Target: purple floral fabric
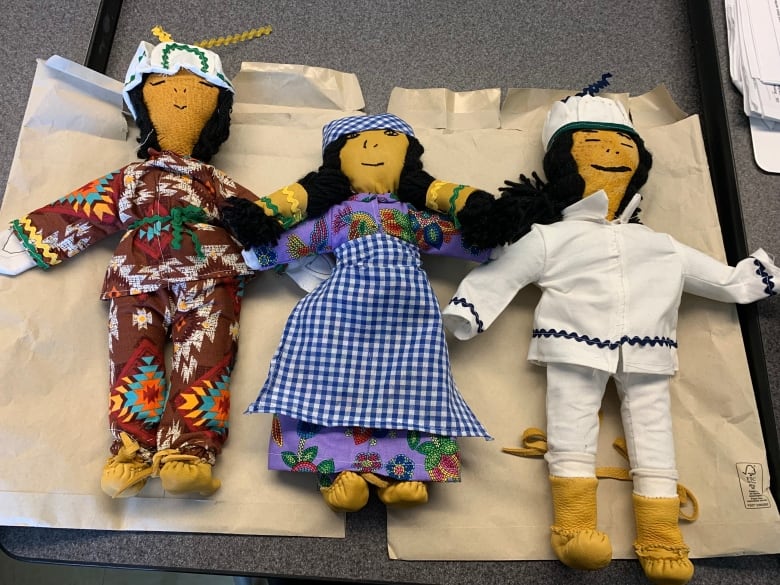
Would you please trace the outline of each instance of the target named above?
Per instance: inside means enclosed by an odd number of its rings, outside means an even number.
[[[304,422],[282,415],[274,415],[269,450],[268,464],[270,469],[285,471],[317,473],[321,485],[329,485],[334,477],[341,471],[367,472],[388,478],[403,481],[460,482],[460,452],[456,441],[452,438],[415,431],[376,429],[361,427],[328,427]]]

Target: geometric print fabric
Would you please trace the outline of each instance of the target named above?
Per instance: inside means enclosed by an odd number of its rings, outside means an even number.
[[[121,445],[119,435],[122,430],[135,438],[150,456],[158,450],[173,448],[213,463],[227,438],[230,401],[229,384],[237,347],[240,304],[243,293],[244,277],[176,284],[151,293],[111,299],[109,345],[112,375],[109,406],[109,422],[114,441],[111,449],[115,454]],[[166,369],[164,361],[166,343],[169,339],[174,343],[170,370]]]

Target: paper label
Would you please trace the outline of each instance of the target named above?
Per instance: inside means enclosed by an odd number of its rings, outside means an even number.
[[[763,465],[756,463],[736,463],[744,504],[747,509],[769,508],[771,505],[769,499],[765,494]]]

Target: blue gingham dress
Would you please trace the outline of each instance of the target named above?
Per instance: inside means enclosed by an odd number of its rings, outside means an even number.
[[[380,232],[350,240],[334,250],[337,262],[331,277],[299,302],[289,317],[279,345],[272,359],[268,377],[257,398],[247,409],[248,413],[278,413],[303,421],[328,426],[354,426],[387,429],[417,430],[440,435],[490,437],[462,397],[453,380],[438,301],[422,268],[418,246]]]

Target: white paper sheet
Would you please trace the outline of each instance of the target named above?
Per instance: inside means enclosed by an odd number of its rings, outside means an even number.
[[[776,0],[724,0],[725,7],[729,53],[729,69],[732,82],[743,95],[743,110],[750,120],[751,135],[756,163],[765,172],[780,173],[780,151],[777,146],[780,141],[780,56],[780,13]]]

